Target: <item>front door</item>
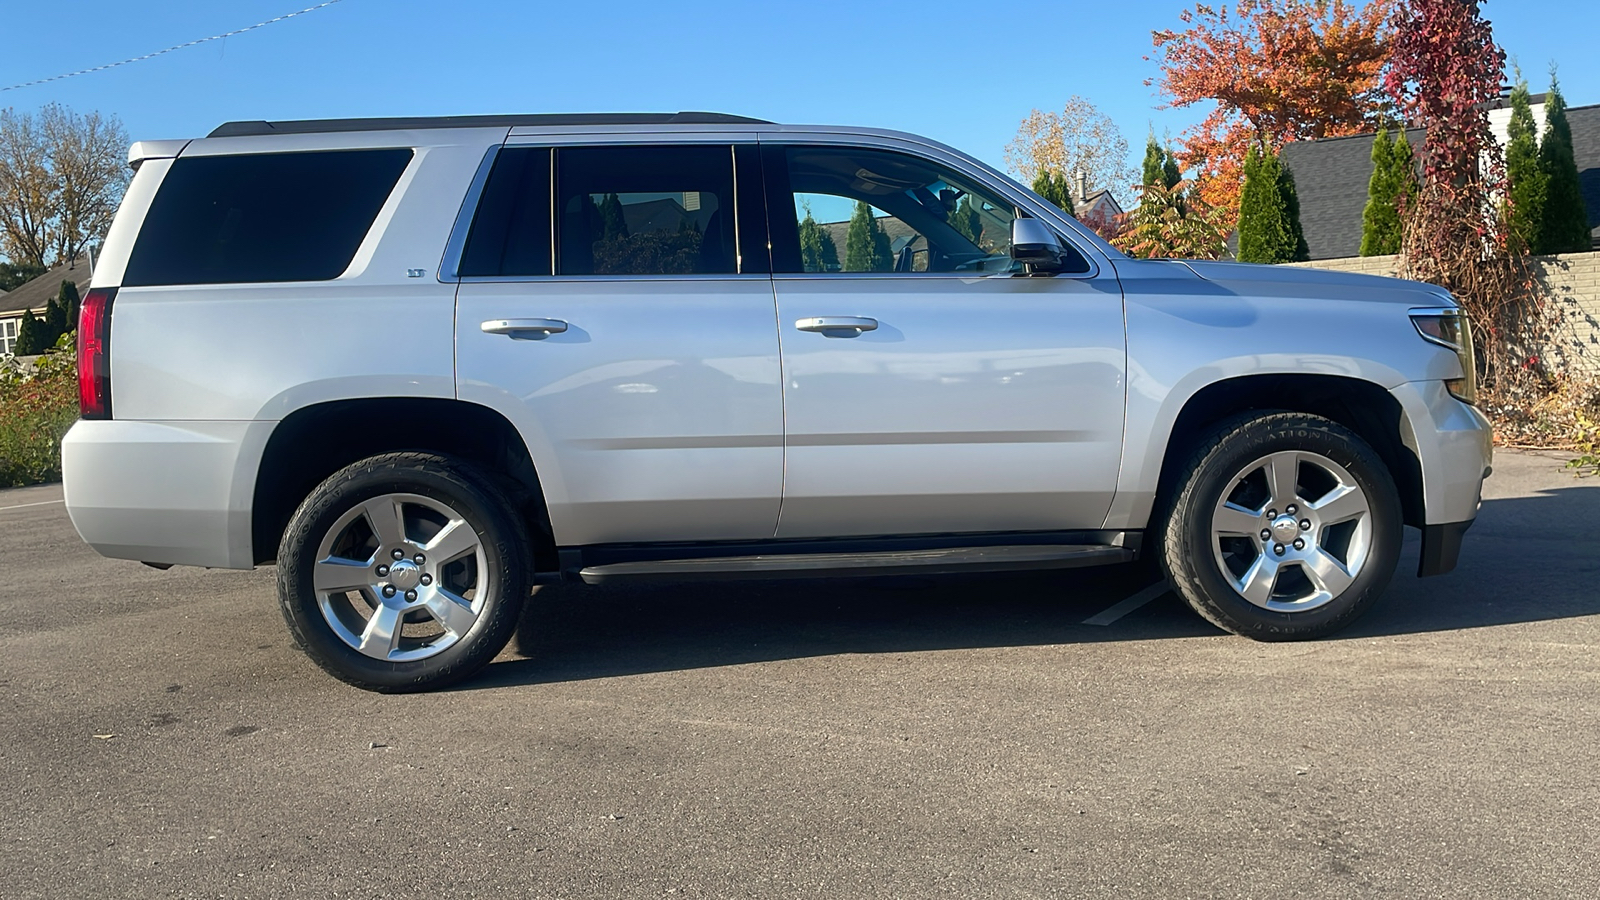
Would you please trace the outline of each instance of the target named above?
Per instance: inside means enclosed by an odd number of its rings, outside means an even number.
[[[1080,258],[1076,273],[1029,278],[1010,261],[1010,225],[1018,210],[978,177],[917,155],[874,148],[798,143],[764,146],[783,370],[786,462],[780,538],[1102,528],[1112,498],[1121,457],[1126,363],[1121,291],[1115,277]]]
[[[527,442],[545,493],[557,542],[566,546],[600,543],[771,538],[776,525],[782,481],[782,416],[777,339],[765,243],[757,178],[752,184],[756,215],[742,214],[735,196],[735,155],[752,176],[758,168],[754,145],[668,143],[636,146],[506,147],[494,163],[461,257],[457,312],[457,379],[460,398],[497,408],[510,418]]]

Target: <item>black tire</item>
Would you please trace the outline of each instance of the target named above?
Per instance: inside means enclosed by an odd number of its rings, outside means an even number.
[[[512,635],[532,582],[531,544],[524,522],[508,505],[493,476],[473,465],[441,455],[401,451],[374,456],[341,469],[318,486],[299,507],[286,528],[278,554],[278,589],[282,610],[294,640],[321,668],[340,680],[366,690],[394,693],[439,689],[473,675],[497,655]],[[371,653],[406,654],[417,658],[394,660],[364,653],[345,638],[360,624],[361,606],[370,606],[368,624],[384,604],[378,586],[329,594],[326,607],[315,585],[316,569],[325,539],[352,548],[362,526],[373,534],[359,551],[335,553],[361,578],[407,589],[392,604],[410,597],[417,604],[387,613],[400,623],[400,636],[386,643],[373,639]],[[405,554],[426,548],[421,535],[436,527],[435,539],[452,520],[445,513],[452,513],[466,524],[456,526],[462,541],[476,541],[457,561],[435,571],[408,558],[392,563],[386,557],[401,547],[387,548],[379,538],[374,518],[357,511],[373,500],[394,505]],[[428,611],[445,597],[463,598],[472,593],[468,607],[448,607],[443,618]],[[458,619],[458,634],[443,623],[463,609],[476,620]],[[474,586],[455,595],[446,593],[467,580]],[[348,560],[361,558],[372,547],[366,563],[351,564]],[[424,632],[423,638],[405,638],[408,625],[411,632]],[[354,514],[362,524],[344,521]],[[388,581],[375,575],[381,568]]]
[[[1369,609],[1386,588],[1398,561],[1403,527],[1398,493],[1387,467],[1367,443],[1349,429],[1322,417],[1290,412],[1258,412],[1231,419],[1206,434],[1182,465],[1158,538],[1162,564],[1176,592],[1201,616],[1229,632],[1264,641],[1314,639],[1340,631]],[[1242,471],[1265,459],[1296,459],[1285,451],[1310,454],[1292,466],[1298,498],[1303,483],[1316,480],[1318,471],[1333,479],[1332,469],[1318,468],[1318,457],[1341,466],[1363,493],[1370,522],[1315,526],[1293,536],[1309,540],[1310,551],[1278,542],[1286,515],[1279,509],[1274,519],[1261,514],[1262,538],[1249,545],[1237,537],[1218,537],[1225,495],[1234,506],[1254,509],[1251,492],[1261,483],[1271,503],[1272,463],[1237,480]],[[1349,579],[1348,563],[1359,539],[1361,563],[1352,580],[1335,594],[1332,579],[1313,581],[1311,567],[1296,562],[1321,550],[1338,558],[1334,543],[1344,534],[1346,561],[1334,575]],[[1258,590],[1253,604],[1236,585],[1252,582],[1251,552],[1258,554],[1259,564],[1285,574],[1255,578],[1257,586],[1272,578],[1265,599]],[[1303,579],[1305,600],[1276,592],[1285,579]],[[1326,573],[1326,561],[1320,556],[1314,561]]]

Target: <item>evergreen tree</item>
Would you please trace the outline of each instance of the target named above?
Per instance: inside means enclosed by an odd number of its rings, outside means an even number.
[[[1181,175],[1175,155],[1158,143],[1152,131],[1147,141],[1146,152],[1142,167],[1142,185],[1148,188],[1140,192],[1140,205],[1143,220],[1150,222],[1157,221],[1161,215],[1170,210],[1176,210],[1180,217],[1183,212],[1185,199],[1182,192],[1173,190],[1181,181]]]
[[[626,224],[623,212],[623,207],[617,194],[613,192],[607,195],[599,206],[601,230],[601,240],[608,240],[615,238],[629,236],[629,231]]]
[[[1546,200],[1540,224],[1540,236],[1536,252],[1543,254],[1582,252],[1590,249],[1592,240],[1574,156],[1571,129],[1565,113],[1565,102],[1552,72],[1552,81],[1546,102],[1546,125],[1539,152],[1540,167],[1545,178]]]
[[[82,299],[78,294],[78,286],[66,279],[61,279],[61,290],[56,291],[56,303],[61,304],[62,319],[67,319],[61,329],[62,335],[78,330],[78,304],[82,303]]]
[[[1506,149],[1506,170],[1509,181],[1510,217],[1509,222],[1512,233],[1519,239],[1527,252],[1540,253],[1543,228],[1542,224],[1548,202],[1547,194],[1548,182],[1539,158],[1537,126],[1532,113],[1527,83],[1518,70],[1518,80],[1510,96],[1512,114],[1508,126],[1508,141]]]
[[[1308,253],[1299,220],[1299,205],[1292,175],[1273,150],[1257,145],[1250,150],[1246,159],[1238,228],[1238,259],[1245,262],[1276,263],[1305,260]]]
[[[1169,189],[1175,186],[1182,177],[1175,155],[1160,144],[1152,133],[1149,137],[1142,169],[1143,185],[1154,185],[1159,183],[1165,188]]]
[[[1168,149],[1163,151],[1165,157],[1162,168],[1163,175],[1168,189],[1174,188],[1182,178],[1178,161],[1174,153]]]
[[[949,224],[977,247],[980,243],[980,239],[982,235],[982,222],[978,211],[971,202],[971,195],[962,197],[957,208],[950,218]]]
[[[1369,198],[1363,213],[1363,232],[1360,252],[1362,256],[1390,255],[1400,252],[1402,229],[1400,210],[1402,203],[1408,203],[1416,192],[1416,178],[1413,152],[1403,130],[1397,131],[1391,141],[1386,129],[1380,129],[1374,140],[1371,157],[1375,166],[1369,182]]]
[[[25,310],[21,318],[13,351],[15,356],[30,356],[40,354],[54,343],[44,341],[44,324],[29,310]]]
[[[1142,167],[1142,185],[1153,185],[1161,181],[1164,185],[1164,165],[1165,153],[1152,132],[1147,141],[1146,152]]]
[[[40,340],[47,346],[53,346],[57,339],[64,333],[66,316],[64,308],[60,306],[56,297],[52,297],[47,302],[43,316],[39,320]]]
[[[846,237],[846,252],[843,268],[844,272],[887,272],[893,270],[893,257],[888,236],[876,219],[870,206],[864,202],[858,201],[849,224]]]
[[[58,301],[65,312],[66,323],[64,333],[76,332],[81,302],[81,298],[76,284],[69,280],[63,280],[58,296]]]
[[[46,337],[52,347],[58,338],[69,331],[68,314],[68,305],[64,298],[59,294],[48,301],[43,322],[45,327]]]
[[[1075,216],[1075,204],[1073,200],[1073,194],[1068,178],[1064,174],[1041,170],[1034,180],[1032,187],[1035,193],[1049,201],[1070,216]]]
[[[803,271],[810,273],[840,271],[840,266],[836,245],[829,233],[816,222],[808,208],[804,217],[799,224],[799,234],[802,257]]]

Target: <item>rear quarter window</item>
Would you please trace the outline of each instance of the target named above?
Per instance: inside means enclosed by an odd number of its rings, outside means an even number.
[[[377,215],[414,153],[410,148],[280,153],[181,158],[175,161],[152,202],[129,258],[123,281],[124,286],[320,281],[338,277],[349,265]]]

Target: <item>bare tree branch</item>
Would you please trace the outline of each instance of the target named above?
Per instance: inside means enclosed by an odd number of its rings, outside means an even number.
[[[1080,169],[1085,175],[1090,188],[1108,188],[1122,205],[1126,205],[1129,189],[1138,179],[1129,162],[1129,145],[1114,122],[1087,99],[1075,95],[1070,97],[1061,112],[1048,112],[1035,109],[1021,123],[1016,137],[1005,148],[1006,163],[1026,183],[1031,183],[1040,171],[1049,171],[1072,178]]]
[[[121,158],[129,137],[115,117],[106,117],[95,111],[83,116],[59,105],[49,104],[36,114],[0,111],[0,252],[16,263],[50,266],[74,258],[105,233],[129,179]]]

